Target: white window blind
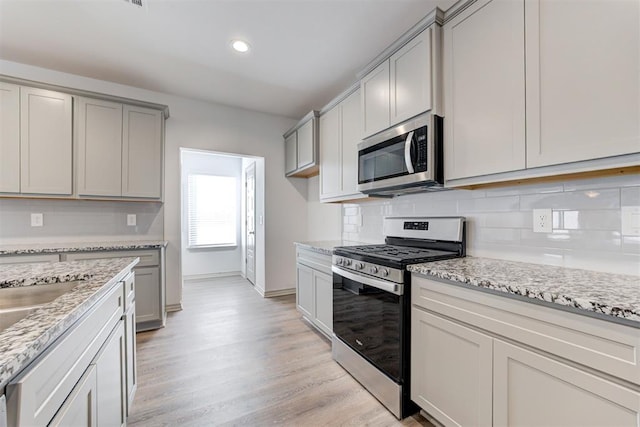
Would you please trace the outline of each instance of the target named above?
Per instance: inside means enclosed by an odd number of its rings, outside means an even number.
[[[237,222],[237,179],[233,177],[197,174],[189,174],[188,179],[188,198],[187,202],[188,218],[188,248],[219,246],[235,246],[237,242],[237,234],[236,230]]]

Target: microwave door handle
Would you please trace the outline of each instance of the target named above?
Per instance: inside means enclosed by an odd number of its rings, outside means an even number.
[[[413,164],[411,157],[411,148],[413,139],[414,131],[411,131],[407,136],[405,143],[404,155],[406,167],[409,174],[410,174],[414,173],[414,169]]]

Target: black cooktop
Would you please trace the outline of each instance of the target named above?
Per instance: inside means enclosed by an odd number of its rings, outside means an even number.
[[[459,256],[456,252],[431,249],[407,246],[403,246],[384,244],[379,245],[347,246],[334,247],[334,254],[374,263],[378,262],[382,264],[389,262],[399,263],[403,265],[415,264],[443,259],[453,258]]]

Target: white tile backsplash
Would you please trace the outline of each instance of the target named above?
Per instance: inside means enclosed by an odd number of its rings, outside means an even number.
[[[478,190],[456,190],[408,195],[389,199],[378,199],[343,205],[344,224],[343,239],[371,243],[383,242],[382,223],[384,216],[463,216],[467,218],[467,250],[470,255],[563,266],[609,272],[640,275],[640,238],[621,236],[621,206],[640,206],[640,176],[632,175],[502,187]],[[533,233],[532,209],[551,208],[554,214],[554,233]],[[359,223],[353,218],[361,215],[363,220]]]
[[[163,204],[155,202],[130,202],[108,201],[68,200],[10,199],[0,199],[0,244],[101,241],[136,240],[162,240],[164,232],[163,215]],[[30,216],[31,212],[44,213],[44,227],[30,227]],[[136,214],[136,226],[127,226],[127,214]]]

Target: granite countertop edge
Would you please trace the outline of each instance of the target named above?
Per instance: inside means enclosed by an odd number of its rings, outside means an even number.
[[[53,263],[58,265],[58,269],[49,275],[51,286],[69,280],[74,275],[66,275],[64,271],[66,267],[78,269],[84,268],[87,272],[84,280],[74,288],[37,310],[8,328],[0,332],[0,391],[13,378],[34,360],[71,327],[103,296],[133,268],[140,260],[136,257],[127,257],[97,260]],[[40,269],[43,264],[37,264],[35,268]],[[11,268],[15,265],[8,265],[7,268]],[[60,276],[58,281],[54,276]]]
[[[640,329],[640,297],[629,284],[635,282],[640,283],[639,277],[538,264],[483,258],[467,257],[407,266],[408,271],[429,278],[436,278],[442,281],[470,289],[489,292],[496,295],[514,298],[518,300],[564,310],[634,327]],[[557,274],[564,284],[555,288],[553,284],[545,282],[545,274]],[[486,265],[500,269],[501,278],[486,271]],[[594,283],[610,288],[606,289],[588,287]]]
[[[150,241],[125,241],[103,242],[80,242],[32,244],[0,245],[0,256],[5,255],[21,255],[50,254],[70,252],[89,252],[104,251],[127,250],[154,249],[159,249],[167,246],[168,241],[158,240],[152,240]]]
[[[299,241],[295,242],[294,241],[295,245],[307,248],[316,252],[326,255],[332,255],[334,248],[338,246],[355,246],[364,244],[364,243],[355,241],[343,240],[327,240],[325,241]]]

